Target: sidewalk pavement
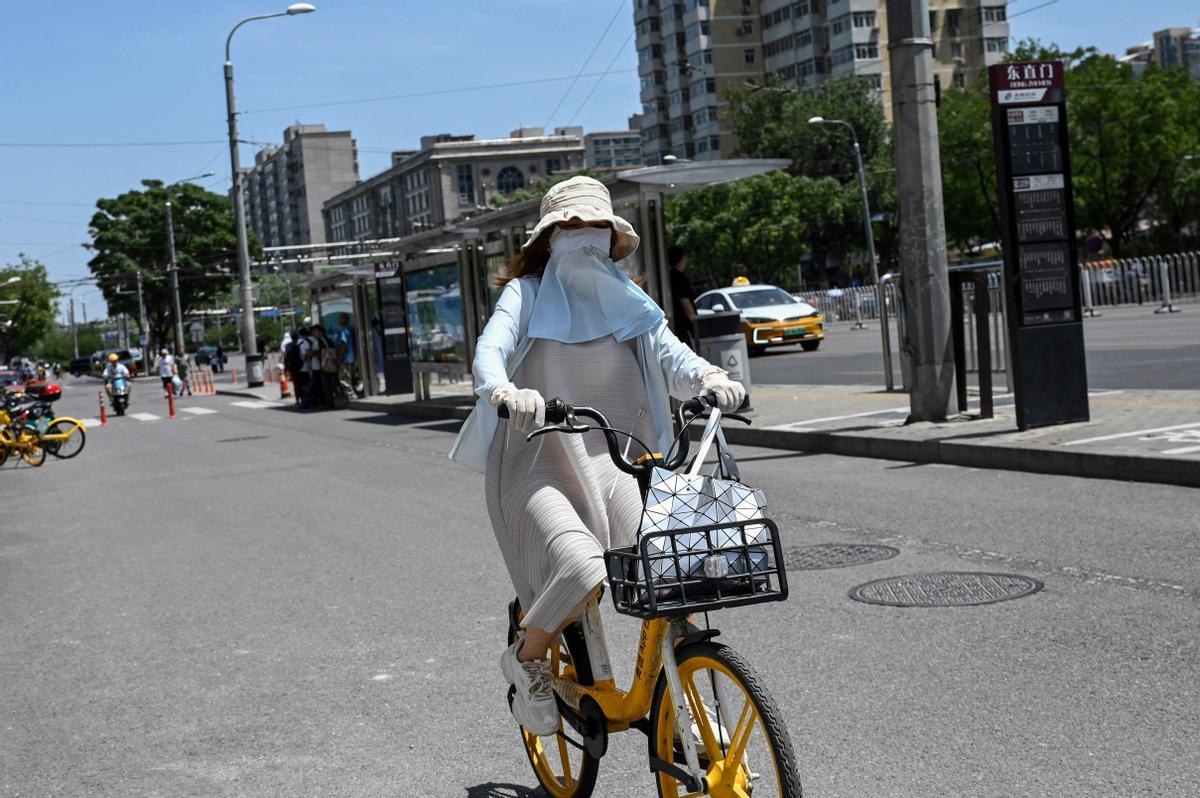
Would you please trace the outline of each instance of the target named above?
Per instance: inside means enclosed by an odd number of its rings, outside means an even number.
[[[931,463],[1200,487],[1200,390],[1095,390],[1090,392],[1091,421],[1018,432],[1012,394],[996,395],[993,420],[979,420],[975,396],[967,413],[940,423],[905,423],[909,411],[907,395],[866,386],[801,386],[755,385],[752,396],[751,427],[730,424],[725,433],[729,443],[920,463]],[[436,419],[465,419],[475,403],[469,382],[432,385],[432,399],[416,402],[405,396],[382,396],[352,400],[346,405],[353,410]],[[218,393],[246,396],[279,402],[278,384],[252,390],[218,384]]]

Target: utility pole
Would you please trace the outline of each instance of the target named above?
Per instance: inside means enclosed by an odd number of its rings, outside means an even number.
[[[142,275],[140,271],[137,272],[137,285],[139,309],[139,326],[140,330],[139,341],[143,356],[143,361],[142,366],[145,373],[149,374],[151,366],[151,355],[150,351],[148,330],[143,292],[143,284]]]
[[[905,298],[906,327],[902,350],[911,360],[910,422],[943,420],[948,415],[955,392],[955,383],[939,147],[928,4],[928,0],[886,0],[896,160],[902,284]]]
[[[183,324],[180,297],[173,224],[172,204],[168,198],[166,205],[166,215],[169,253],[169,266],[170,284],[173,296],[175,344],[177,350],[183,349],[185,345],[184,341]]]
[[[75,316],[74,301],[73,296],[69,296],[70,306],[69,315],[73,341],[74,358],[79,358],[79,351],[77,331]]]

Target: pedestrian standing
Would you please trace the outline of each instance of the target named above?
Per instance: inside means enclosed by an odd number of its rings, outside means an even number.
[[[357,395],[354,384],[354,370],[356,358],[356,346],[355,335],[350,323],[350,316],[343,312],[338,319],[338,328],[334,334],[333,342],[336,347],[338,362],[337,380],[341,395],[347,399],[356,399]]]
[[[181,382],[179,394],[182,396],[184,389],[189,397],[193,395],[189,377],[190,373],[190,368],[189,357],[182,345],[178,350],[175,360],[176,370]]]
[[[213,360],[214,370],[219,373],[224,371],[224,366],[226,358],[224,351],[219,343],[217,344]]]
[[[164,398],[169,398],[169,393],[174,391],[173,381],[176,374],[175,360],[171,355],[168,349],[164,347],[160,351],[160,359],[158,363],[158,373],[162,381],[164,392]]]
[[[325,335],[325,331],[322,325],[316,324],[310,328],[313,343],[310,354],[311,374],[311,404],[321,404],[328,408],[333,408],[336,375],[338,371],[338,363],[336,351]]]
[[[381,393],[386,390],[385,373],[385,360],[382,327],[382,320],[376,314],[371,321],[371,327],[373,370],[376,375],[376,392]]]
[[[670,246],[667,253],[668,263],[671,267],[670,282],[673,301],[673,314],[674,324],[673,329],[677,338],[685,344],[694,349],[692,319],[696,315],[694,290],[690,280],[685,273],[687,265],[687,256],[683,248],[678,246]]]
[[[307,349],[305,345],[308,332],[306,328],[301,328],[293,335],[289,335],[283,354],[283,365],[288,374],[293,386],[294,401],[297,406],[302,406],[304,393],[307,388],[308,376],[306,359]]]

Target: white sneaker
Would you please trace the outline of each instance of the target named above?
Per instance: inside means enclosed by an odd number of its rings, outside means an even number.
[[[552,687],[552,679],[548,663],[545,659],[522,662],[517,657],[517,653],[524,643],[523,637],[519,639],[505,651],[501,658],[501,669],[506,681],[517,688],[511,709],[518,723],[528,731],[539,736],[551,736],[559,730],[560,716]]]

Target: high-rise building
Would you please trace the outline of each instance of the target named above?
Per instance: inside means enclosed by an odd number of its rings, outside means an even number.
[[[524,128],[512,132],[508,138],[476,140],[474,136],[445,134],[421,137],[420,150],[395,151],[390,168],[329,198],[323,209],[328,242],[401,237],[432,228],[488,208],[491,197],[510,194],[554,172],[579,170],[585,165],[582,127],[563,127],[546,136],[542,128]]]
[[[1179,67],[1185,69],[1194,81],[1200,82],[1200,28],[1175,27],[1154,32],[1152,40],[1127,48],[1125,55],[1118,59],[1123,63],[1130,64],[1139,75],[1151,62],[1164,70]]]
[[[695,159],[730,157],[737,144],[718,118],[726,86],[776,76],[801,87],[813,87],[828,79],[857,75],[877,87],[886,112],[891,115],[885,3],[881,0],[633,0],[641,85],[643,154],[647,164],[660,163],[664,154]],[[1007,0],[930,0],[930,21],[935,73],[943,87],[968,85],[986,65],[1001,61],[1008,50]]]
[[[323,204],[331,197],[358,183],[358,169],[356,145],[349,131],[326,131],[323,124],[290,126],[284,131],[282,146],[265,148],[256,154],[254,166],[242,168],[247,221],[265,247],[321,243],[326,242],[321,213]]]

